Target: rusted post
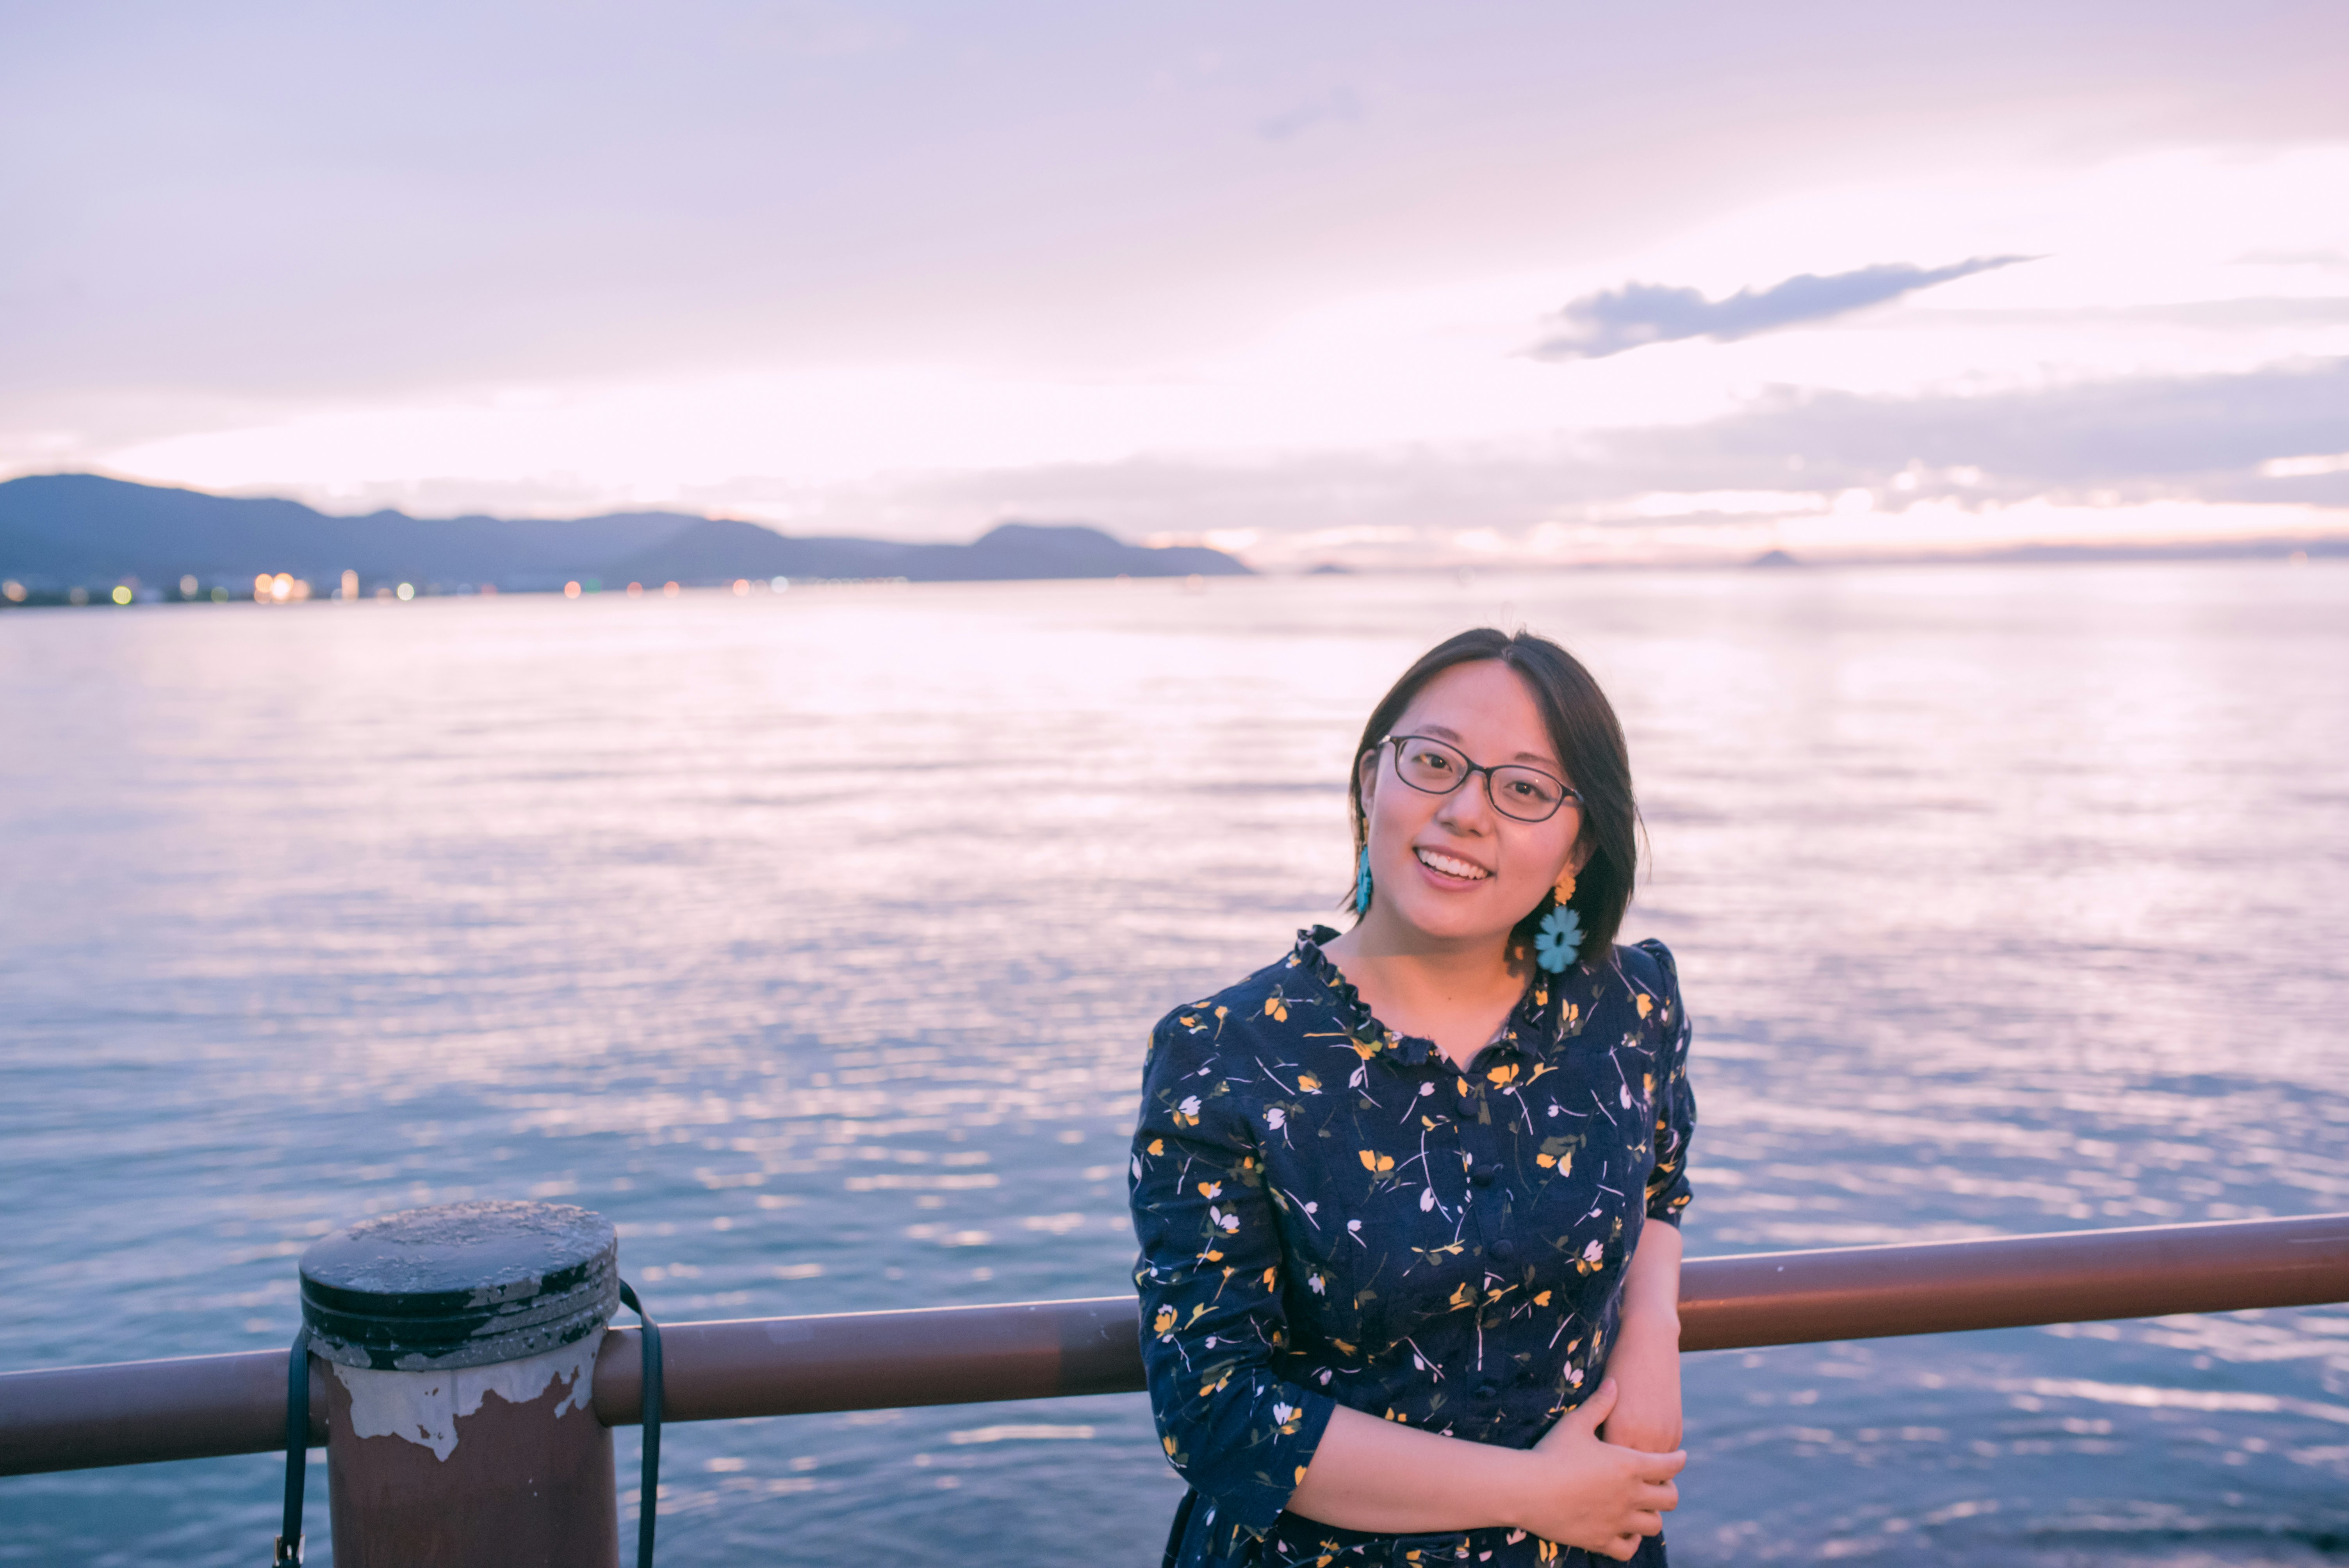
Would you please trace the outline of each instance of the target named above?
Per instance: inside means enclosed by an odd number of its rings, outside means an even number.
[[[320,1240],[301,1257],[303,1310],[315,1356],[325,1359],[329,1492],[336,1568],[617,1568],[617,1518],[611,1436],[592,1410],[594,1363],[619,1292],[615,1229],[603,1217],[568,1205],[471,1202],[385,1215]]]

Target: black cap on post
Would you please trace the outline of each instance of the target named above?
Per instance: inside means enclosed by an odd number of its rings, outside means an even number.
[[[422,1371],[489,1365],[534,1356],[582,1339],[607,1322],[619,1303],[616,1230],[605,1217],[575,1206],[524,1202],[471,1202],[404,1211],[351,1226],[311,1244],[300,1260],[302,1310],[316,1354],[332,1362],[379,1370]]]

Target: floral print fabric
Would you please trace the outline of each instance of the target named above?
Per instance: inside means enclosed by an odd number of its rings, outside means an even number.
[[[1526,1448],[1597,1387],[1619,1322],[1622,1274],[1648,1218],[1675,1223],[1690,1195],[1685,1160],[1695,1111],[1686,1076],[1689,1034],[1671,956],[1660,942],[1615,948],[1611,961],[1537,977],[1502,1030],[1463,1071],[1429,1041],[1387,1030],[1320,950],[1337,934],[1317,926],[1282,960],[1210,998],[1174,1010],[1153,1031],[1130,1169],[1144,1358],[1154,1416],[1168,1458],[1191,1486],[1168,1551],[1173,1563],[1388,1562],[1405,1545],[1416,1563],[1453,1559],[1496,1565],[1577,1561],[1583,1555],[1520,1533],[1482,1530],[1420,1540],[1339,1530],[1284,1511],[1336,1404],[1475,1441]]]

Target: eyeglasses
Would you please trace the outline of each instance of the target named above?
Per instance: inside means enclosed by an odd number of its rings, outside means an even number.
[[[1525,822],[1546,821],[1568,802],[1579,806],[1582,797],[1551,774],[1526,765],[1477,766],[1455,748],[1433,738],[1416,736],[1390,736],[1378,744],[1394,747],[1397,776],[1411,788],[1434,795],[1452,794],[1475,774],[1485,775],[1487,796],[1495,809],[1506,816]]]

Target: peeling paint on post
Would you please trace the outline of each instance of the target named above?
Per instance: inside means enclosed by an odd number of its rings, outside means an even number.
[[[326,1361],[329,1496],[336,1568],[618,1568],[617,1518],[611,1437],[592,1410],[594,1363],[619,1292],[615,1228],[601,1216],[566,1204],[471,1202],[404,1211],[322,1238],[301,1259],[303,1310],[314,1354]]]

